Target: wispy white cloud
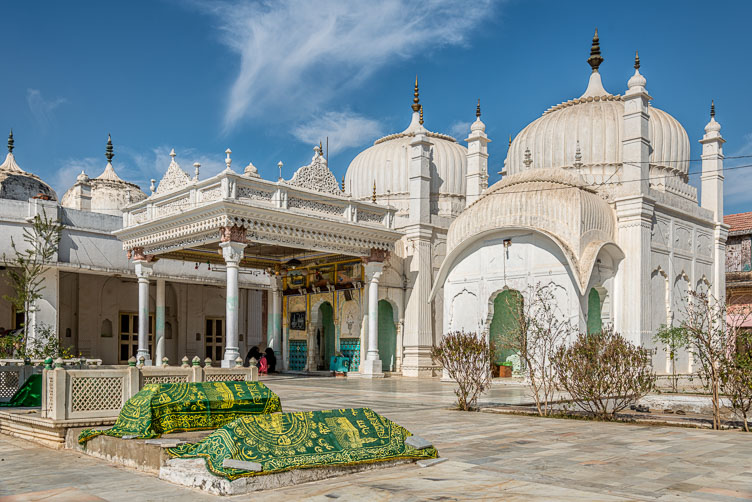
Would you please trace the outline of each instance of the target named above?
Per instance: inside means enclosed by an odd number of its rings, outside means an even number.
[[[32,114],[39,125],[44,128],[48,126],[52,119],[54,110],[60,105],[66,102],[66,98],[57,98],[48,100],[43,97],[41,91],[29,88],[27,91],[27,103]]]
[[[489,12],[497,0],[477,0],[470,9],[452,0],[385,0],[376,2],[367,0],[322,0],[315,2],[304,0],[268,0],[253,2],[238,0],[211,2],[200,0],[193,5],[217,18],[222,34],[222,41],[240,57],[239,72],[229,91],[224,120],[226,130],[244,118],[258,116],[272,109],[277,117],[305,116],[329,104],[337,91],[355,86],[390,63],[426,54],[439,48],[466,44],[469,36],[481,21],[490,17]]]
[[[328,112],[321,116],[316,116],[307,122],[294,128],[293,135],[302,142],[314,145],[329,138],[329,154],[335,154],[344,149],[362,144],[366,141],[382,135],[382,126],[378,121],[350,112]]]
[[[461,141],[467,137],[470,132],[470,127],[471,123],[468,121],[457,121],[450,126],[449,133],[452,136]]]

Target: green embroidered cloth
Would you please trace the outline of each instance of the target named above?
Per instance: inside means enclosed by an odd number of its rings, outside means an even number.
[[[198,443],[183,445],[168,449],[169,456],[179,458],[203,457],[209,471],[216,475],[232,480],[242,477],[266,474],[294,469],[300,469],[327,466],[342,466],[385,461],[395,459],[417,459],[436,458],[439,453],[432,447],[419,450],[405,444],[405,439],[411,435],[409,431],[367,408],[358,408],[263,415],[253,415],[243,416],[219,429]],[[232,459],[256,462],[262,464],[262,472],[255,472],[223,467],[224,459]]]
[[[0,407],[41,407],[42,383],[42,374],[32,374],[14,394],[8,402],[0,403]]]
[[[102,434],[115,437],[130,435],[140,438],[154,438],[166,433],[213,429],[220,427],[241,416],[255,414],[282,412],[279,397],[263,384],[258,382],[203,382],[196,383],[146,384],[143,389],[125,403],[113,428],[104,431],[88,429],[81,432],[78,439],[79,444],[84,444],[90,439]]]

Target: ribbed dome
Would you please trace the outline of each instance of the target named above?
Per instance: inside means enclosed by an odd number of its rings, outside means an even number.
[[[147,197],[138,185],[122,180],[116,173],[109,161],[102,174],[94,179],[85,178],[80,175],[75,185],[64,194],[61,203],[63,207],[75,208],[75,192],[76,186],[82,183],[91,185],[91,211],[96,212],[115,215],[122,215],[122,208],[131,203],[139,202]]]
[[[531,168],[571,167],[575,162],[576,147],[579,141],[582,158],[580,172],[588,178],[590,174],[597,180],[601,177],[608,177],[616,166],[622,164],[622,148],[624,104],[621,96],[608,94],[602,87],[599,74],[595,71],[592,75],[588,89],[582,97],[565,102],[548,109],[542,116],[525,127],[512,142],[506,162],[508,175],[525,170],[525,150],[530,149],[532,160]],[[679,122],[666,112],[651,106],[649,110],[649,134],[652,150],[649,163],[683,175],[685,179],[689,169],[690,144],[687,134]]]
[[[583,179],[573,172],[558,168],[529,170],[506,177],[488,189],[483,195],[456,218],[449,228],[447,239],[447,255],[454,255],[456,249],[467,245],[490,231],[506,229],[530,229],[544,233],[556,242],[565,254],[583,291],[599,249],[604,245],[613,243],[615,231],[615,215],[613,210],[594,190],[587,188]]]
[[[47,184],[34,174],[23,171],[18,165],[12,152],[14,145],[13,133],[11,131],[8,141],[8,153],[5,160],[0,166],[0,199],[8,199],[26,201],[31,198],[39,196],[53,200],[58,200],[55,191]]]
[[[356,156],[347,169],[345,183],[345,189],[355,198],[360,199],[371,198],[375,181],[376,196],[394,196],[408,193],[409,189],[408,169],[410,160],[410,143],[419,132],[425,134],[432,143],[431,182],[431,194],[465,196],[466,148],[457,143],[455,139],[449,136],[428,131],[419,122],[419,114],[415,112],[410,126],[403,132],[384,137],[376,141],[373,145]]]

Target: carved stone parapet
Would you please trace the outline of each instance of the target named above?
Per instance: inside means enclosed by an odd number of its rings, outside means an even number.
[[[232,226],[225,226],[220,228],[220,242],[232,242],[247,243],[246,234],[246,230],[243,226],[234,225]]]

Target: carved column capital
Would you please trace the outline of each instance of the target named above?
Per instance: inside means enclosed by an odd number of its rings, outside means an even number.
[[[385,250],[379,249],[371,249],[370,255],[367,257],[360,258],[364,264],[373,263],[382,263],[386,261],[389,256],[389,252]]]
[[[136,247],[127,251],[127,258],[136,261],[142,261],[148,263],[156,261],[155,255],[149,254],[144,254],[144,247]]]
[[[224,226],[220,228],[220,241],[224,243],[225,242],[247,243],[246,234],[246,230],[243,226],[234,225],[232,226]]]

